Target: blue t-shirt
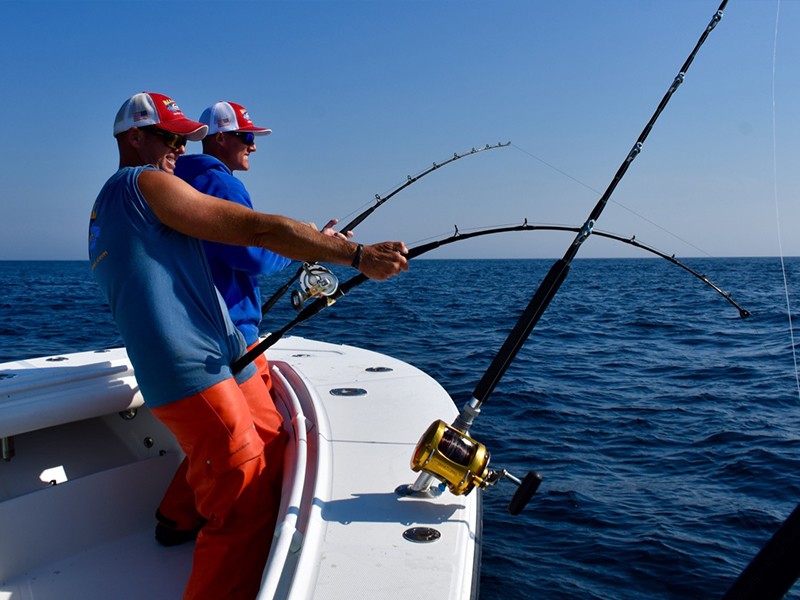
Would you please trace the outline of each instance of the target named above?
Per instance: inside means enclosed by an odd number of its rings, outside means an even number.
[[[147,167],[123,167],[107,181],[94,203],[89,230],[89,253],[92,271],[105,295],[125,345],[146,404],[151,407],[157,407],[195,394],[233,376],[229,365],[245,351],[245,340],[233,325],[213,281],[200,241],[171,229],[159,221],[139,189],[137,176]],[[251,364],[235,377],[238,382],[244,382],[256,372]]]
[[[210,242],[203,242],[214,281],[229,310],[232,321],[243,334],[248,345],[255,343],[258,338],[261,319],[261,298],[256,276],[277,272],[290,264],[291,260],[265,249],[257,247],[246,247]],[[252,201],[243,183],[233,175],[230,169],[215,157],[204,154],[182,155],[179,159],[174,173],[203,193],[238,203],[252,209]]]

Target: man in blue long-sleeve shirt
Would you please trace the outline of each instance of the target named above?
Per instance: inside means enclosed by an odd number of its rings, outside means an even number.
[[[253,208],[250,196],[244,185],[232,172],[249,170],[249,155],[256,151],[255,137],[270,135],[271,129],[255,125],[244,107],[237,103],[220,101],[205,109],[199,121],[208,126],[208,131],[203,141],[203,154],[180,156],[174,173],[201,192]],[[290,260],[263,248],[236,246],[211,242],[203,242],[215,284],[229,309],[232,321],[243,335],[249,349],[257,343],[261,318],[261,300],[257,276],[277,272],[290,264]],[[256,364],[269,389],[271,384],[267,362],[263,355],[256,360]],[[332,228],[337,222],[333,219],[322,230],[329,235],[338,235]]]
[[[271,129],[255,126],[243,106],[228,102],[217,102],[203,112],[200,121],[208,126],[209,130],[203,141],[203,154],[185,155],[179,159],[174,173],[201,192],[253,208],[250,196],[244,185],[232,172],[249,170],[249,155],[256,150],[255,137],[271,134]],[[279,271],[290,264],[290,260],[263,248],[237,246],[204,241],[204,246],[215,284],[229,309],[232,321],[244,336],[248,346],[257,342],[261,317],[261,299],[256,277],[262,274],[266,275]]]

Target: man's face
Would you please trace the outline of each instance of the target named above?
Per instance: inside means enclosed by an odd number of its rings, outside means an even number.
[[[177,134],[171,133],[154,126],[149,126],[138,129],[143,134],[140,139],[139,150],[140,158],[147,164],[151,164],[168,173],[173,174],[178,157],[185,153],[186,138]]]
[[[240,170],[245,171],[249,170],[249,154],[256,151],[255,137],[252,133],[242,132],[225,132],[219,134],[217,140],[219,148],[219,154],[218,158],[232,171]]]

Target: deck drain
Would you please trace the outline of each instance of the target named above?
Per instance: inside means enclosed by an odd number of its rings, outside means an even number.
[[[437,530],[429,527],[414,527],[404,531],[403,536],[406,540],[417,543],[429,543],[437,540],[441,537],[441,533]]]
[[[367,394],[366,390],[362,388],[332,388],[329,393],[335,396],[342,396],[347,397],[362,396]]]

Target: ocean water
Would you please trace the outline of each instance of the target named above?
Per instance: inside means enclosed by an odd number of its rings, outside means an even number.
[[[540,472],[545,480],[524,513],[514,518],[505,511],[515,486],[504,482],[484,493],[482,599],[565,599],[716,598],[725,590],[800,501],[800,408],[781,263],[778,258],[690,259],[683,261],[722,287],[753,314],[745,321],[722,297],[684,271],[660,259],[577,259],[559,293],[484,407],[471,433],[492,452],[492,464],[522,477],[529,469]],[[415,260],[408,273],[384,283],[367,282],[311,320],[296,327],[291,334],[362,346],[408,360],[440,381],[460,407],[469,400],[472,391],[550,265],[552,260]],[[0,361],[116,346],[121,341],[85,262],[0,262]],[[800,258],[786,259],[786,276],[794,312],[800,295]],[[278,329],[295,315],[285,298],[270,313],[264,329]],[[265,297],[285,280],[292,269],[262,281]],[[800,598],[800,584],[787,597]]]

